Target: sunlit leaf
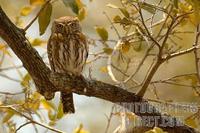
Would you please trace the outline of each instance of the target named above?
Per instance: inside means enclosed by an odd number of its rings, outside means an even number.
[[[11,58],[11,55],[7,48],[6,49],[6,45],[4,44],[0,44],[0,51],[1,51],[5,54],[10,56]]]
[[[118,9],[119,7],[115,5],[109,3],[109,4],[106,5],[106,6],[111,8]]]
[[[108,70],[106,66],[102,67],[99,69],[99,70],[104,73],[108,73]]]
[[[103,41],[107,41],[108,39],[108,33],[106,29],[103,27],[97,26],[95,27],[96,31]]]
[[[82,2],[81,0],[75,0],[76,3],[79,9],[83,8],[85,6]]]
[[[26,16],[30,14],[33,8],[30,6],[25,6],[27,7],[23,7],[20,12],[21,17],[22,16]]]
[[[49,2],[41,12],[38,18],[39,27],[40,33],[40,35],[44,34],[50,22],[52,11],[52,6]]]
[[[54,109],[52,110],[57,110],[55,105],[51,102],[44,99],[42,99],[40,103],[41,103],[41,104],[45,109],[50,111],[50,110]]]
[[[197,128],[198,126],[195,120],[195,119],[190,118],[185,120],[185,124],[194,128]]]
[[[155,127],[153,129],[145,132],[146,133],[168,133],[164,131],[160,128],[156,127]]]
[[[89,132],[83,129],[83,124],[79,124],[81,125],[77,128],[75,130],[73,133],[89,133]]]
[[[86,14],[86,12],[85,8],[81,8],[79,11],[78,15],[78,19],[81,21],[85,18]]]
[[[103,49],[104,53],[106,53],[108,55],[112,54],[113,50],[112,48],[106,47],[104,48]]]
[[[45,0],[30,0],[30,5],[40,5],[44,4]]]
[[[38,38],[35,38],[35,39],[31,41],[32,46],[39,46],[47,42]]]

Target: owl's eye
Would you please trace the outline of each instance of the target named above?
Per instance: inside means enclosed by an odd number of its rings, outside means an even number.
[[[71,26],[72,27],[77,27],[77,24],[76,23],[72,23]]]
[[[63,25],[60,24],[56,26],[59,28],[60,29],[64,28],[63,27]]]

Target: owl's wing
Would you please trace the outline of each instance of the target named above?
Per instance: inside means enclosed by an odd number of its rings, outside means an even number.
[[[54,41],[51,36],[49,40],[48,39],[47,47],[47,51],[49,62],[51,69],[51,70],[55,72],[55,68],[53,60],[53,52],[52,54],[53,50],[53,43],[54,45],[53,41]]]
[[[87,43],[87,39],[85,35],[81,32],[79,33],[78,34],[80,38],[82,43],[84,44],[86,52],[86,56],[85,59],[89,58],[88,57],[88,55],[89,47]]]

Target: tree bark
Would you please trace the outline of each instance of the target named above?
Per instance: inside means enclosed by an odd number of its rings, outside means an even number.
[[[10,48],[11,48],[21,61],[26,70],[28,71],[32,78],[35,83],[38,92],[44,96],[48,100],[52,99],[56,91],[71,91],[78,94],[100,98],[114,103],[117,103],[136,113],[137,115],[142,116],[150,115],[151,116],[163,116],[160,112],[147,113],[135,112],[134,107],[132,109],[121,103],[128,103],[133,104],[138,102],[147,103],[148,105],[148,102],[133,93],[127,91],[119,87],[99,81],[85,79],[64,74],[53,73],[46,65],[36,50],[32,47],[30,43],[25,36],[24,30],[16,27],[10,20],[4,12],[0,6],[0,36],[6,41]],[[171,132],[182,133],[193,133],[197,131],[185,125],[178,127],[177,126],[171,127],[164,127],[165,131]],[[149,130],[149,128],[142,128],[144,131]],[[172,118],[176,119],[177,118],[171,117]]]

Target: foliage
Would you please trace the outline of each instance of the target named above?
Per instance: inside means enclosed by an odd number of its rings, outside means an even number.
[[[182,40],[181,35],[188,33],[183,30],[185,25],[190,25],[194,30],[194,28],[198,29],[200,22],[200,4],[199,0],[168,0],[162,1],[158,4],[153,4],[147,1],[137,0],[120,0],[121,4],[120,6],[113,3],[108,3],[106,6],[111,10],[115,12],[115,15],[110,18],[108,14],[105,11],[104,14],[110,23],[111,29],[105,26],[97,24],[94,28],[99,39],[95,39],[88,37],[88,42],[91,47],[100,47],[100,51],[96,53],[92,53],[88,65],[92,64],[99,59],[107,59],[107,64],[100,67],[99,71],[108,75],[116,84],[125,86],[123,87],[131,86],[131,88],[147,88],[148,86],[156,88],[160,84],[166,84],[176,86],[188,87],[195,93],[194,98],[200,98],[198,73],[181,74],[164,79],[154,80],[153,78],[158,68],[154,67],[157,65],[159,66],[165,62],[167,64],[169,60],[175,57],[193,52],[198,48],[191,44],[189,48],[177,43],[177,40]],[[38,125],[42,123],[49,123],[43,126],[50,130],[49,126],[55,126],[58,121],[64,117],[61,103],[58,105],[50,101],[45,100],[40,94],[36,92],[29,74],[23,74],[19,71],[17,65],[12,67],[16,69],[21,78],[19,82],[22,88],[21,92],[16,94],[8,93],[2,93],[6,96],[4,100],[0,101],[0,109],[2,117],[2,122],[10,132],[18,131],[20,126],[15,124],[15,117],[25,118],[34,125],[38,122],[32,121],[31,122],[33,114],[39,119]],[[24,5],[16,18],[16,25],[23,27],[22,26],[24,18],[29,17],[34,14],[33,20],[23,28],[27,30],[37,18],[40,36],[44,34],[49,27],[54,11],[54,4],[58,1],[48,0],[29,0],[29,5]],[[87,19],[87,6],[82,0],[62,0],[63,4],[73,12],[73,15],[77,16],[80,21]],[[198,128],[199,116],[199,112],[198,112],[185,119],[184,123],[194,128]],[[28,38],[34,48],[46,44],[47,40],[43,40],[39,38]],[[4,56],[8,56],[12,58],[11,54],[6,44],[0,44],[0,53]],[[146,132],[147,133],[166,133],[161,128],[155,127],[153,129]],[[89,133],[84,129],[82,123],[80,126],[74,130],[74,133]],[[143,70],[146,72],[142,81],[137,81],[136,75]],[[153,91],[156,98],[154,101],[163,103],[165,106],[165,101],[161,101],[158,96],[156,89]],[[47,111],[48,120],[44,122],[41,110]],[[153,20],[157,14],[162,14],[163,16],[159,21]],[[147,59],[150,58],[147,62],[148,70],[141,68]],[[144,56],[144,58],[138,60],[136,56],[140,54]],[[13,99],[17,94],[22,98],[18,100]],[[112,38],[111,32],[116,34],[116,38]],[[0,67],[0,72],[8,69],[4,69]],[[200,31],[190,31],[193,34]],[[0,66],[3,62],[3,57],[0,61]],[[143,14],[148,14],[149,18],[148,18]],[[152,63],[152,65],[148,65],[148,61]],[[123,31],[119,32],[120,27]],[[36,15],[34,11],[38,11]]]

